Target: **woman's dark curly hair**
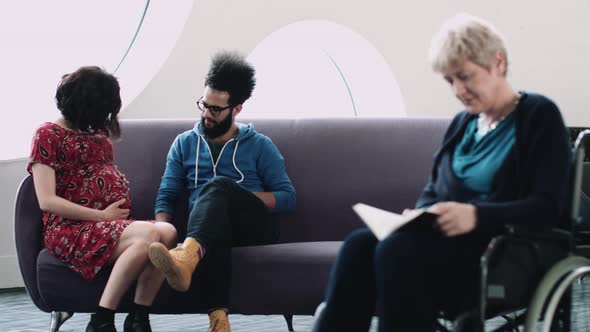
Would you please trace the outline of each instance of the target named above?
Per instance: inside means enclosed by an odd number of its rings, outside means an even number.
[[[93,66],[87,66],[80,68],[73,73],[64,75],[58,86],[55,98],[57,106],[61,113],[72,129],[87,132],[94,132],[98,130],[103,130],[110,136],[115,138],[120,136],[120,129],[117,117],[121,107],[120,88],[116,77],[109,73],[99,67]]]
[[[213,89],[220,91],[225,91],[229,93],[229,104],[233,106],[241,104],[247,100],[251,95],[256,83],[254,67],[246,61],[244,57],[238,53],[227,51],[221,51],[214,55],[212,59],[210,68],[205,79],[205,85]]]

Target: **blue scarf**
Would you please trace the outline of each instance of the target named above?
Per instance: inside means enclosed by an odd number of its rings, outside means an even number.
[[[478,131],[478,119],[474,118],[468,125],[462,139],[455,148],[453,155],[452,168],[456,176],[463,181],[465,186],[472,190],[486,195],[490,193],[492,188],[492,183],[496,173],[515,143],[515,118],[512,111],[506,118],[497,123],[495,129],[488,131],[482,135],[481,131]]]

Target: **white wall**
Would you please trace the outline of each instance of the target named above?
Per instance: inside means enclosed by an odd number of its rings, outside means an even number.
[[[363,36],[380,52],[391,67],[401,89],[408,116],[450,116],[460,109],[443,80],[431,72],[426,60],[429,41],[444,19],[459,11],[465,11],[488,19],[506,36],[511,64],[509,77],[516,88],[543,93],[557,101],[569,126],[590,126],[588,89],[590,74],[590,40],[586,33],[590,30],[590,21],[586,17],[590,10],[590,0],[572,0],[557,2],[553,0],[491,1],[458,0],[436,1],[416,0],[412,1],[376,0],[355,1],[327,0],[270,1],[266,0],[216,0],[195,2],[187,24],[172,53],[159,72],[140,95],[122,113],[122,118],[164,118],[197,117],[193,102],[202,92],[203,80],[211,54],[220,49],[236,49],[248,54],[268,35],[288,24],[308,19],[328,20],[347,27]],[[0,269],[0,288],[21,286],[14,260],[14,244],[12,238],[13,206],[14,196],[20,179],[25,175],[25,161],[0,163]]]
[[[345,26],[362,35],[382,53],[398,80],[409,116],[452,116],[460,107],[441,78],[432,73],[426,60],[429,41],[444,19],[459,11],[465,11],[488,19],[506,36],[511,63],[510,78],[516,88],[544,93],[556,101],[562,110],[568,125],[590,125],[590,117],[585,114],[590,108],[590,99],[585,98],[590,74],[590,41],[586,33],[590,30],[590,21],[585,17],[590,11],[590,0],[571,0],[560,3],[551,0],[491,1],[458,0],[438,1],[417,0],[413,1],[372,0],[358,1],[314,0],[284,1],[244,0],[196,1],[183,34],[163,68],[142,93],[121,115],[131,118],[152,117],[156,118],[195,117],[194,101],[200,94],[210,55],[217,50],[225,48],[236,49],[248,54],[267,36],[287,24],[307,19],[326,19]]]
[[[5,288],[20,287],[23,285],[18,266],[14,241],[14,231],[13,222],[15,197],[18,186],[27,173],[25,169],[26,165],[26,161],[22,160],[5,161],[5,162],[0,161],[0,253],[0,289]]]

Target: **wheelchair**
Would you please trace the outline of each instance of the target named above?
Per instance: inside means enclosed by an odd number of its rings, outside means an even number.
[[[590,165],[586,157],[586,147],[590,146],[590,130],[585,130],[580,132],[575,141],[572,168],[570,200],[565,225],[555,229],[537,230],[530,230],[508,226],[506,234],[493,238],[480,260],[480,275],[477,307],[459,314],[443,309],[436,327],[437,332],[520,331],[522,327],[525,332],[542,331],[590,331],[590,319],[585,319],[589,325],[581,328],[572,325],[572,290],[576,284],[581,285],[584,277],[590,274],[590,199],[587,194],[590,190]],[[486,324],[491,318],[501,323],[492,329],[486,329]],[[586,309],[590,318],[590,307]],[[449,328],[449,321],[453,322]]]

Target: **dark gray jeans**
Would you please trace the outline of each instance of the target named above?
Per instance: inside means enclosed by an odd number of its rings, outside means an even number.
[[[198,267],[198,273],[205,273],[204,279],[207,284],[209,304],[209,309],[228,308],[231,267],[231,247],[270,244],[275,243],[278,239],[279,230],[277,221],[271,216],[270,211],[258,197],[230,179],[225,177],[214,177],[204,188],[192,209],[188,222],[187,237],[192,237],[204,247],[206,254],[202,262]]]

